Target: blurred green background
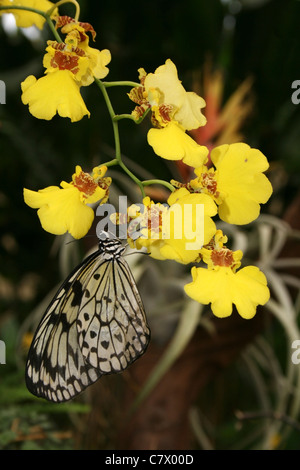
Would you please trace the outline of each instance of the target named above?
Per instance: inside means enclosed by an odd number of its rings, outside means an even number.
[[[24,359],[20,345],[23,333],[21,327],[32,311],[63,278],[58,251],[53,248],[54,236],[42,231],[35,211],[24,205],[22,194],[23,187],[35,190],[70,179],[77,163],[89,172],[92,167],[111,158],[114,144],[111,126],[107,110],[97,87],[92,85],[81,91],[92,116],[77,123],[58,117],[49,122],[35,119],[21,101],[20,83],[30,74],[40,77],[43,73],[42,61],[46,40],[53,39],[46,25],[38,38],[30,39],[21,31],[11,31],[1,23],[0,28],[0,79],[6,83],[6,104],[0,105],[0,162],[1,168],[0,205],[0,339],[6,340],[7,365],[0,365],[0,448],[18,449],[23,448],[88,448],[92,445],[83,438],[91,404],[79,400],[54,409],[52,405],[31,397],[24,384]],[[259,148],[267,157],[274,172],[274,198],[265,211],[281,218],[298,192],[300,180],[300,107],[291,103],[292,82],[300,79],[299,53],[300,49],[300,0],[153,0],[149,2],[125,2],[121,0],[94,2],[90,0],[80,0],[81,11],[80,20],[91,23],[97,33],[95,45],[98,49],[108,48],[113,55],[106,80],[137,80],[137,69],[141,67],[151,73],[169,57],[176,64],[180,78],[188,91],[193,88],[195,75],[200,77],[206,65],[210,62],[212,69],[222,69],[224,91],[222,100],[224,104],[246,78],[252,77],[253,109],[242,126],[243,140],[253,147]],[[122,121],[120,125],[121,144],[124,155],[159,178],[168,179],[175,174],[169,166],[155,155],[145,141],[149,122],[136,127],[132,122]],[[234,418],[226,422],[226,416],[216,443],[216,448],[230,448],[235,441],[237,430],[233,427]],[[117,113],[130,113],[134,106],[126,95],[127,89],[109,89],[110,96]],[[283,443],[283,448],[300,449],[300,432],[294,429],[292,433]],[[116,444],[108,433],[97,448],[113,448]],[[73,15],[73,6],[63,6],[60,13]],[[279,328],[275,342],[282,342]],[[198,442],[194,447],[201,448]]]

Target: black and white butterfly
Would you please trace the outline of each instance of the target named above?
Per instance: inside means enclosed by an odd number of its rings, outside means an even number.
[[[54,402],[63,402],[73,398],[103,375],[121,372],[144,353],[150,340],[150,333],[143,305],[132,274],[128,265],[122,256],[125,248],[118,239],[111,239],[105,231],[99,240],[99,249],[84,260],[68,277],[55,295],[38,326],[29,351],[26,367],[26,384],[30,392],[37,396],[42,397]]]

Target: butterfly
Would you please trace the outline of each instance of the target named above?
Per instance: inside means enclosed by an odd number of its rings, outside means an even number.
[[[123,256],[125,248],[119,239],[111,238],[107,232],[102,232],[99,237],[98,250],[90,255],[77,266],[60,287],[47,309],[38,326],[29,350],[26,366],[26,385],[31,393],[53,402],[63,402],[72,399],[90,385],[98,380],[102,375],[116,373],[123,371],[146,351],[150,338],[150,332],[141,298],[129,267]]]

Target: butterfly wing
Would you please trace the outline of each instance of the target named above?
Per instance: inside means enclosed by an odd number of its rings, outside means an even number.
[[[144,309],[134,279],[126,262],[122,257],[106,259],[97,251],[84,261],[66,280],[53,299],[39,325],[29,351],[26,370],[26,385],[33,394],[55,402],[68,401],[97,380],[104,374],[120,372],[140,356],[146,350],[150,337],[150,331],[147,324]]]
[[[94,287],[94,291],[90,292],[90,300],[81,306],[78,319],[79,343],[85,360],[103,374],[116,373],[125,369],[141,355],[145,352],[149,342],[150,334],[142,302],[129,266],[123,258],[119,257],[111,261],[105,268],[105,274]],[[92,316],[88,315],[88,311],[93,312]]]
[[[60,288],[45,313],[37,329],[29,351],[26,368],[26,384],[28,388],[34,395],[58,402],[71,399],[100,377],[101,373],[85,362],[78,343],[77,320],[78,313],[84,294],[85,285],[89,283],[95,269],[101,269],[101,265],[108,262],[102,260],[97,252],[86,259],[73,271]]]

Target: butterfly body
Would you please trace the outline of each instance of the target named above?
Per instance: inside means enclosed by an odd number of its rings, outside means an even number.
[[[26,368],[26,385],[33,394],[55,402],[68,401],[104,375],[121,372],[145,352],[150,338],[150,331],[148,327],[143,305],[132,274],[128,265],[122,256],[125,249],[117,239],[104,238],[99,240],[99,249],[84,260],[69,276],[60,288],[46,311],[37,329],[29,351]]]

